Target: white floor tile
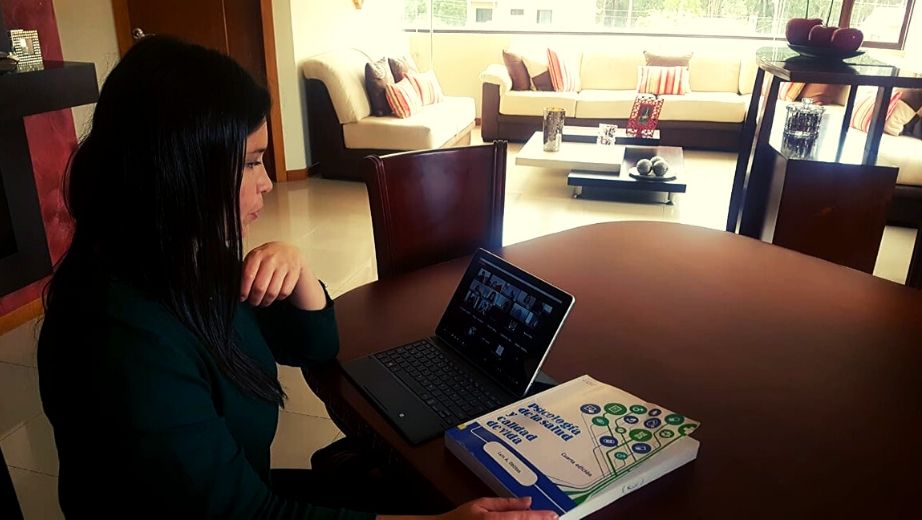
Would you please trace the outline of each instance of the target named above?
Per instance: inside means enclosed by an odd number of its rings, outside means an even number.
[[[52,426],[43,413],[29,420],[0,442],[0,448],[3,452],[7,464],[15,467],[54,476],[58,476],[58,457],[55,444]]]
[[[280,411],[278,428],[275,439],[271,448],[271,468],[310,468],[310,457],[317,450],[330,444],[341,433],[331,420],[312,416]]]
[[[58,504],[58,478],[56,477],[12,467],[9,470],[24,518],[28,520],[55,520],[65,518]]]
[[[30,367],[0,363],[0,439],[4,439],[28,420],[41,413],[41,406],[39,394],[37,369]]]
[[[38,335],[40,330],[37,319],[32,319],[5,334],[0,335],[0,362],[31,367],[37,367],[36,354],[36,347]]]
[[[284,411],[324,418],[329,418],[326,408],[322,401],[313,393],[306,383],[300,368],[279,365],[279,379],[282,386],[288,397],[288,399],[285,404]]]

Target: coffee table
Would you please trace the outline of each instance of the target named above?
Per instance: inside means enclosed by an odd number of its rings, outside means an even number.
[[[581,198],[584,188],[598,188],[636,192],[661,192],[667,194],[666,204],[673,204],[673,193],[684,193],[687,187],[682,178],[684,171],[684,160],[681,148],[665,146],[598,145],[593,142],[562,141],[559,152],[544,152],[543,147],[543,132],[536,132],[526,143],[516,157],[515,162],[518,165],[570,170],[568,177],[568,185],[573,186],[573,198]],[[642,157],[662,156],[671,164],[670,173],[678,177],[674,182],[635,180],[628,175],[628,171]],[[643,140],[644,144],[650,140]]]
[[[568,185],[574,187],[574,198],[580,198],[583,188],[605,188],[639,192],[659,192],[666,193],[666,204],[670,205],[674,203],[673,197],[675,193],[686,193],[687,186],[684,181],[684,160],[683,152],[680,147],[662,146],[625,146],[622,154],[623,158],[618,174],[614,175],[610,173],[579,170],[573,170],[568,175]],[[669,163],[670,167],[666,178],[675,177],[674,180],[666,181],[658,180],[656,176],[648,179],[635,179],[629,175],[640,159],[661,156]]]

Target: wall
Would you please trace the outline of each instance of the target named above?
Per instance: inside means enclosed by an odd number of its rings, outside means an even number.
[[[303,76],[300,71],[303,61],[312,56],[337,48],[359,48],[373,55],[405,53],[407,41],[402,29],[403,0],[367,0],[363,9],[357,10],[349,0],[273,0],[273,4],[279,74],[282,120],[285,135],[286,161],[289,170],[303,169],[310,164],[306,112],[306,99]]]
[[[64,59],[68,61],[79,61],[95,63],[98,82],[100,86],[119,58],[111,0],[54,0],[54,6]],[[95,104],[72,108],[75,127],[78,138],[83,136],[88,130]]]

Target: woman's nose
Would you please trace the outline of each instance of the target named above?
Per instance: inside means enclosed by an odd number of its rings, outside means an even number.
[[[272,181],[268,175],[268,173],[264,170],[260,180],[259,188],[261,193],[267,193],[273,190],[273,185]]]

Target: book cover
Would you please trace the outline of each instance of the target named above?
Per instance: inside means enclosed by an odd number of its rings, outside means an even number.
[[[451,429],[444,434],[447,448],[495,491],[506,496],[532,496],[532,509],[555,511],[563,520],[575,520],[585,516],[692,460],[697,456],[699,442],[689,436],[700,424],[695,421],[587,376],[582,376]]]

